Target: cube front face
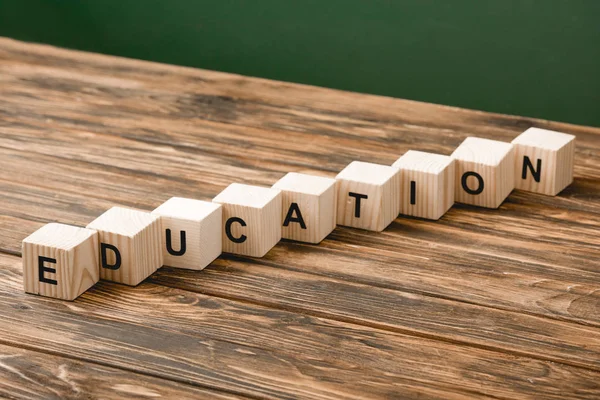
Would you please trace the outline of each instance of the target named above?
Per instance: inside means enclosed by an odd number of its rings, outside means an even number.
[[[281,190],[282,198],[282,238],[290,239],[310,243],[319,243],[336,227],[336,193],[336,181],[333,179],[294,173],[289,173],[272,187]]]
[[[113,207],[88,225],[88,228],[97,230],[99,235],[100,259],[100,278],[106,280],[133,286],[136,286],[162,266],[163,257],[162,252],[160,219],[146,212],[118,207]]]
[[[575,137],[567,134],[535,128],[530,128],[512,141],[515,148],[515,188],[528,191],[552,196],[556,195],[570,184],[573,180]]]
[[[400,214],[436,220],[442,217],[454,204],[455,192],[455,161],[450,157],[436,154],[413,151],[409,151],[392,165],[400,170],[401,189],[400,194]]]
[[[474,138],[468,138],[455,151],[452,156],[455,160],[456,165],[455,184],[455,202],[490,208],[498,208],[514,188],[514,149],[511,144],[484,139]]]
[[[337,224],[374,231],[382,231],[398,216],[400,205],[400,171],[392,167],[360,162],[353,162],[336,176],[337,186]]]
[[[222,221],[223,225],[222,240],[222,248],[223,252],[254,257],[262,257],[281,240],[281,217],[282,211],[281,192],[276,189],[237,184],[232,184],[212,200],[222,205]]]
[[[196,270],[202,270],[218,257],[222,251],[222,206],[215,203],[191,199],[171,198],[151,213],[160,217],[162,241],[163,264],[174,267]]]
[[[94,285],[99,279],[98,238],[97,232],[83,228],[60,224],[48,224],[24,240],[22,246],[24,288],[26,292],[66,300],[73,300]],[[63,246],[56,241],[70,242],[68,246]]]

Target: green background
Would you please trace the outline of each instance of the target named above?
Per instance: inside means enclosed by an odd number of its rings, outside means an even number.
[[[199,1],[171,0],[96,0],[64,1],[0,0],[0,35],[31,41],[124,56],[363,92],[379,94],[484,110],[600,126],[600,0],[399,0],[395,1],[353,0],[258,0],[254,1],[232,0]]]

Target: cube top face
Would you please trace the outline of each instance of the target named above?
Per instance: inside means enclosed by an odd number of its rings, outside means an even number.
[[[43,226],[23,240],[23,243],[25,243],[45,246],[63,250],[70,250],[97,233],[94,230],[57,223],[50,223]]]
[[[418,151],[409,150],[395,162],[392,166],[396,168],[434,174],[440,174],[453,163],[452,157],[443,155]]]
[[[378,164],[357,161],[353,161],[336,176],[336,179],[338,179],[360,183],[375,185],[383,185],[394,178],[397,174],[397,169],[392,167]]]
[[[172,197],[153,211],[152,214],[172,218],[194,221],[201,221],[223,206],[219,205],[221,204],[205,201],[176,197]]]
[[[144,211],[120,207],[113,207],[107,211],[90,223],[86,228],[99,230],[129,237],[133,237],[143,230],[150,224],[159,218],[159,217]]]
[[[498,166],[511,152],[513,148],[512,144],[499,141],[473,137],[467,137],[462,143],[453,153],[451,157],[458,160],[472,162],[479,164],[491,166]]]
[[[275,199],[280,193],[279,189],[275,189],[236,183],[232,183],[212,200],[216,203],[224,203],[259,209],[264,207]]]
[[[564,147],[576,138],[574,137],[576,136],[568,134],[539,128],[531,127],[525,131],[512,141],[513,144],[519,144],[553,151],[557,151]]]
[[[273,185],[273,188],[293,192],[301,193],[318,196],[322,194],[331,187],[335,185],[335,179],[298,173],[290,172]]]

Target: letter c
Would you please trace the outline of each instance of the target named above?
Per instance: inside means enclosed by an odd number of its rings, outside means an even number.
[[[239,223],[243,228],[247,225],[245,221],[242,219],[238,217],[231,217],[226,221],[225,226],[225,232],[229,240],[235,243],[242,243],[246,241],[247,237],[247,236],[243,234],[239,237],[237,238],[232,235],[231,229],[231,225],[235,222]]]

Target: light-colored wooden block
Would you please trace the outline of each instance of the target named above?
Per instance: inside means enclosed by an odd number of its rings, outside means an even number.
[[[91,222],[87,227],[98,231],[100,247],[100,278],[107,280],[134,286],[140,283],[162,266],[162,251],[160,222],[159,217],[143,211],[120,207],[113,207]]]
[[[163,265],[194,270],[202,270],[218,257],[222,251],[222,206],[216,203],[198,200],[177,197],[173,197],[154,210],[152,214],[161,218]]]
[[[28,293],[67,300],[73,300],[99,281],[98,233],[93,230],[56,223],[51,223],[42,227],[22,241],[22,250],[24,289]]]
[[[336,176],[338,196],[337,219],[337,224],[374,231],[382,231],[398,216],[400,205],[400,171],[395,167],[357,161],[350,164]]]
[[[573,182],[574,157],[575,145],[575,136],[567,134],[533,127],[528,129],[512,141],[515,148],[515,188],[538,193],[555,196]]]
[[[410,150],[398,159],[392,166],[400,170],[401,187],[400,192],[400,214],[436,220],[445,214],[454,203],[455,189],[455,162],[451,157],[437,154]]]
[[[337,192],[335,179],[291,172],[286,175],[272,186],[282,192],[282,237],[288,239],[311,243],[319,243],[336,227]]]
[[[281,219],[282,207],[280,190],[276,189],[233,183],[214,198],[213,202],[223,205],[223,231],[222,235],[223,243],[222,247],[224,252],[255,257],[262,257],[281,240]]]
[[[455,202],[490,208],[498,208],[514,188],[514,160],[515,152],[512,144],[493,140],[473,137],[468,137],[450,156],[456,160]]]

